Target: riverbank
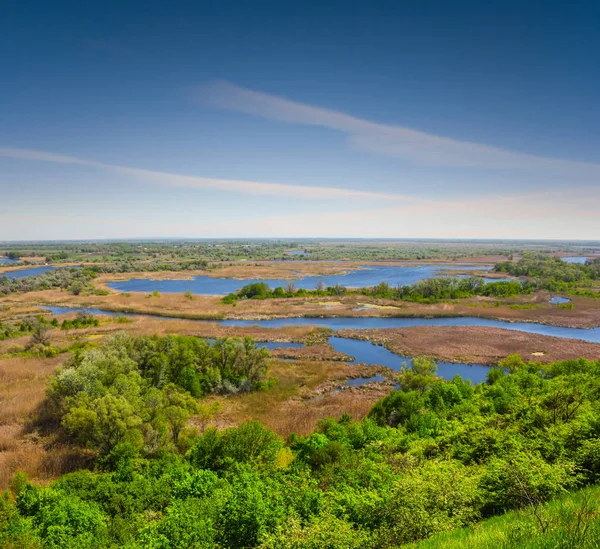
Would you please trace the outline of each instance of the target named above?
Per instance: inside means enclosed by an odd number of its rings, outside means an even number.
[[[16,313],[20,309],[30,310],[38,305],[50,305],[66,307],[92,307],[114,312],[142,314],[200,320],[240,319],[257,320],[273,318],[328,317],[347,317],[360,318],[383,317],[407,318],[420,317],[474,317],[512,322],[532,322],[554,326],[589,329],[600,326],[600,299],[574,296],[568,308],[548,303],[553,294],[545,292],[509,299],[500,299],[481,297],[430,304],[375,299],[360,295],[353,295],[338,297],[291,298],[258,300],[242,300],[232,304],[222,304],[220,296],[193,296],[189,298],[182,294],[165,294],[155,295],[138,292],[124,293],[109,290],[107,295],[75,296],[62,290],[45,290],[0,298],[0,307],[11,307]]]
[[[426,356],[438,361],[459,362],[489,365],[496,365],[509,354],[520,354],[525,361],[546,363],[583,358],[594,360],[600,359],[600,344],[515,331],[509,331],[498,328],[452,326],[421,327],[354,330],[343,330],[335,334],[341,337],[367,340],[383,345],[391,351],[402,356]]]

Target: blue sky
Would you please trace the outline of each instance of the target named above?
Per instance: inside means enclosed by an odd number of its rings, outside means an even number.
[[[600,2],[531,2],[146,2],[6,1],[0,8],[0,240],[153,237],[416,237],[600,239],[600,30]]]

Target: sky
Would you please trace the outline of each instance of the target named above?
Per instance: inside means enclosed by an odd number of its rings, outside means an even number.
[[[0,5],[0,240],[137,238],[312,237],[600,239],[600,1],[362,1],[246,2],[68,1],[5,0]]]

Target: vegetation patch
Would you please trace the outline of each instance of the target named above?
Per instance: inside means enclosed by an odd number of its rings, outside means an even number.
[[[19,474],[2,501],[1,542],[6,546],[35,547],[164,547],[297,548],[310,547],[388,549],[458,529],[486,528],[485,519],[520,509],[529,509],[528,539],[550,540],[569,528],[578,512],[589,521],[598,513],[578,499],[564,519],[543,503],[600,480],[598,429],[600,422],[600,362],[581,359],[541,366],[512,357],[490,373],[486,383],[475,386],[457,377],[448,383],[437,379],[430,361],[417,371],[401,373],[400,388],[377,403],[366,420],[352,421],[348,416],[321,421],[313,433],[303,436],[292,435],[285,441],[256,421],[219,431],[210,427],[200,434],[187,431],[187,418],[199,408],[191,393],[199,386],[203,395],[219,387],[216,374],[234,373],[233,380],[251,379],[244,368],[237,369],[234,362],[220,363],[221,357],[245,357],[245,365],[255,364],[256,350],[251,342],[226,340],[212,346],[191,338],[134,338],[120,334],[105,344],[75,356],[53,377],[48,394],[51,416],[74,442],[93,447],[99,454],[94,471],[81,471],[66,475],[47,487],[36,487]],[[586,547],[586,536],[595,529],[579,530],[579,546]],[[193,371],[199,384],[188,385]]]

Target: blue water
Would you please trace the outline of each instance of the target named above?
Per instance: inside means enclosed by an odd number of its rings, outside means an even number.
[[[11,264],[18,263],[18,260],[16,260],[4,257],[0,257],[0,264],[6,264],[10,265]]]
[[[600,328],[586,329],[560,327],[534,323],[522,322],[507,322],[491,319],[472,317],[431,318],[398,318],[364,317],[341,317],[337,318],[294,318],[259,320],[225,320],[220,322],[225,326],[248,326],[255,325],[275,328],[293,325],[304,325],[326,327],[334,330],[349,329],[365,329],[398,328],[417,326],[478,326],[498,328],[550,336],[577,339],[600,343]]]
[[[600,328],[587,329],[559,327],[530,322],[508,322],[491,319],[472,317],[422,318],[345,317],[335,317],[331,318],[292,318],[261,320],[246,320],[198,321],[202,322],[215,322],[227,326],[260,326],[270,328],[277,328],[294,325],[303,325],[325,327],[335,330],[348,329],[366,329],[399,328],[417,326],[477,326],[498,328],[563,338],[578,339],[591,342],[600,343]],[[56,315],[80,311],[82,308],[74,308],[50,306],[42,306],[41,308],[50,311]],[[129,314],[110,312],[92,308],[87,310],[94,314],[102,314],[112,316],[137,316],[133,314]],[[156,317],[166,320],[182,320],[174,317]]]
[[[307,255],[311,252],[308,252],[303,249],[302,250],[288,251],[286,253],[287,255],[296,256],[302,256]]]
[[[130,317],[132,318],[138,316],[138,315],[130,313],[114,312],[110,311],[105,311],[97,308],[75,307],[42,306],[39,308],[50,311],[54,315],[59,315],[63,314],[76,313],[81,311],[85,311],[89,314],[96,315],[102,315],[114,317]],[[167,319],[173,319],[175,318],[169,317]]]
[[[570,257],[563,257],[561,258],[564,262],[569,263],[575,263],[584,264],[587,260],[589,258],[582,256],[574,256]]]
[[[346,380],[345,385],[350,386],[356,387],[365,385],[365,384],[377,382],[381,382],[385,381],[385,377],[380,374],[371,377],[367,377],[349,378]]]
[[[421,280],[447,274],[447,268],[466,270],[490,270],[491,266],[482,267],[476,266],[422,265],[418,266],[371,266],[339,275],[301,278],[293,281],[297,288],[314,289],[321,280],[328,286],[334,286],[338,284],[348,287],[365,287],[374,286],[382,282],[387,282],[390,286],[409,285]],[[262,279],[240,280],[228,278],[216,278],[205,276],[198,276],[191,280],[167,280],[133,279],[108,283],[110,288],[124,292],[151,292],[156,290],[162,293],[183,293],[188,290],[197,295],[222,295],[234,292],[246,285],[257,282],[266,282],[271,288],[286,287],[286,280],[280,279]]]
[[[557,296],[555,296],[549,300],[549,303],[554,304],[563,304],[571,302],[571,299],[563,297]]]
[[[291,348],[296,349],[305,347],[305,343],[291,342],[265,342],[255,341],[257,347],[261,348],[265,348],[269,350],[277,349],[282,348]],[[204,339],[212,344],[216,341],[214,338],[202,338]]]
[[[403,365],[411,368],[412,358],[400,356],[382,346],[376,345],[369,341],[342,338],[333,336],[329,338],[329,342],[335,350],[354,357],[356,359],[349,364],[356,364],[360,363],[385,366],[398,372]],[[491,367],[480,365],[470,365],[462,363],[437,362],[438,368],[437,375],[450,381],[455,375],[459,375],[464,379],[469,379],[476,384],[485,381]]]
[[[14,279],[38,275],[46,272],[55,270],[55,268],[50,266],[42,266],[40,267],[26,268],[4,273],[0,273],[0,277],[5,276],[10,279]]]
[[[293,342],[256,342],[257,346],[266,348],[270,350],[282,348],[291,348],[295,349],[302,348],[305,346],[303,343]]]

